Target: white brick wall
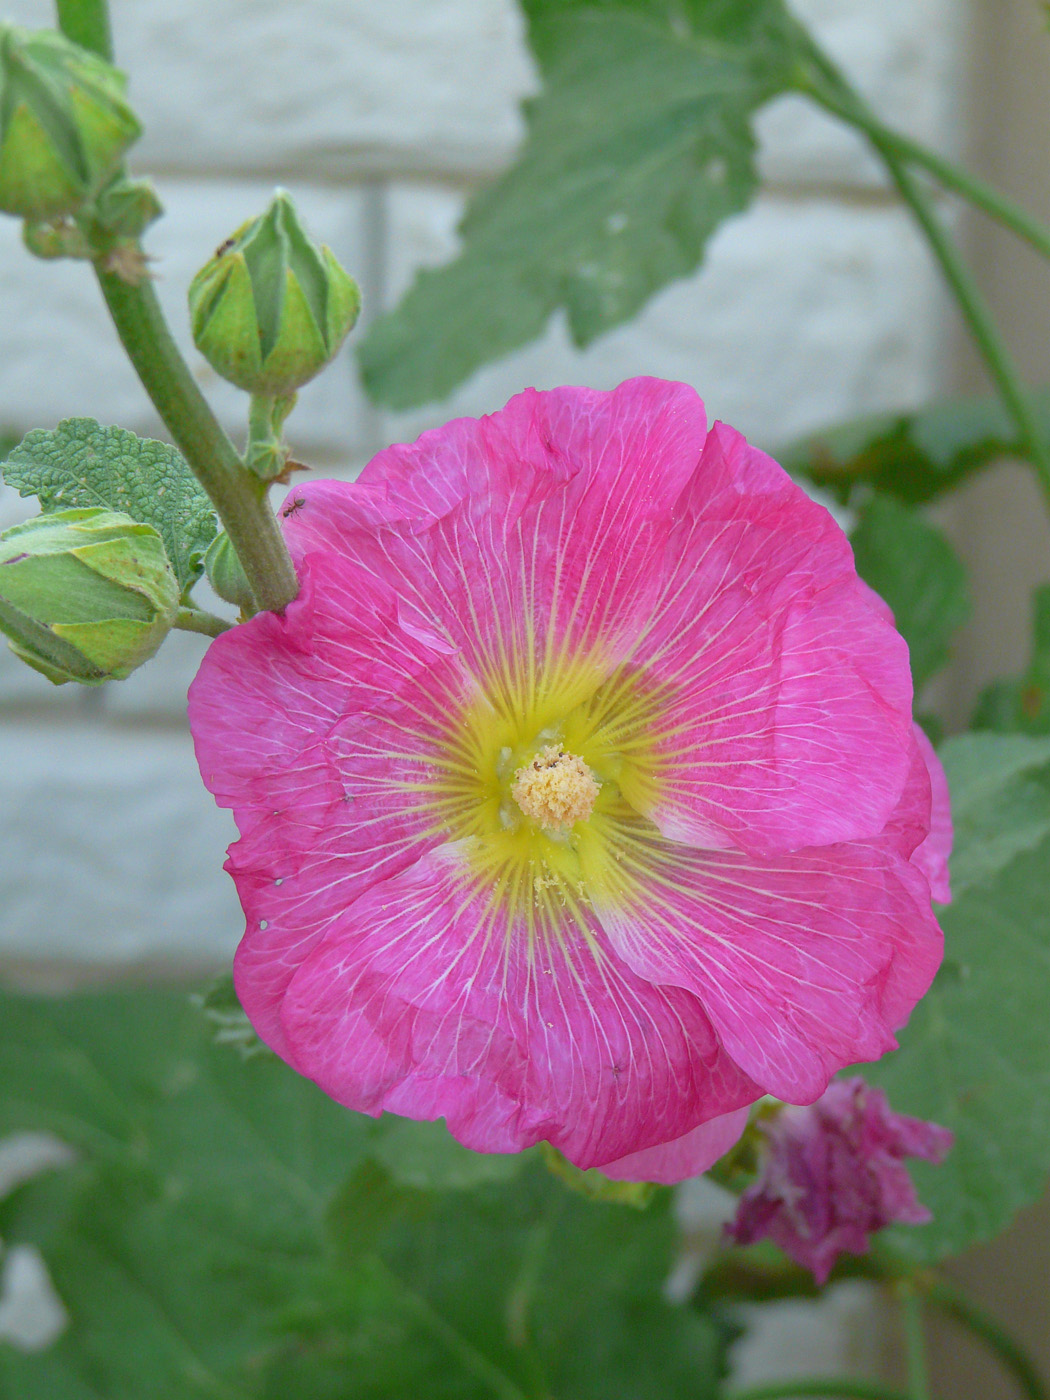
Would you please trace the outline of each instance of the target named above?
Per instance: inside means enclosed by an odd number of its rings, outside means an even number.
[[[30,720],[6,723],[0,733],[0,806],[7,819],[0,870],[0,956],[19,961],[65,960],[110,963],[183,959],[193,964],[232,952],[240,933],[239,911],[231,883],[216,873],[221,852],[234,835],[230,817],[201,798],[192,752],[182,734],[173,742],[166,732],[117,726],[100,717],[84,716],[59,723]]]

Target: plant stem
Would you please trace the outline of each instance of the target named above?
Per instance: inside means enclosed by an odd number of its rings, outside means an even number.
[[[899,1293],[906,1348],[909,1395],[910,1400],[930,1400],[921,1297],[914,1286],[909,1283],[900,1286]]]
[[[792,1397],[833,1397],[837,1400],[910,1400],[907,1395],[874,1382],[847,1377],[811,1378],[789,1379],[732,1392],[725,1400],[788,1400]]]
[[[280,611],[299,591],[295,572],[275,518],[267,503],[264,485],[248,471],[200,391],[172,337],[152,284],[147,280],[132,286],[97,261],[94,268],[105,300],[122,343],[157,412],[212,501],[241,562],[259,609]],[[112,51],[107,0],[55,0],[59,27],[66,36],[109,58]]]
[[[99,283],[122,343],[158,413],[213,502],[242,564],[260,610],[281,611],[299,591],[294,570],[274,515],[266,500],[264,486],[245,469],[234,447],[204,399],[171,336],[153,286],[148,280],[133,286],[96,264]]]
[[[180,608],[172,625],[174,629],[200,633],[213,637],[233,628],[235,624],[207,611],[189,607]]]
[[[69,39],[109,61],[113,58],[112,34],[106,0],[56,0],[58,27]]]
[[[887,149],[883,151],[884,158],[901,196],[909,206],[923,230],[1003,401],[1018,429],[1019,435],[1040,482],[1050,509],[1050,453],[1012,361],[976,283],[935,214],[928,199],[899,159]]]
[[[1050,259],[1050,229],[1016,202],[968,171],[962,169],[938,154],[883,123],[869,111],[865,113],[865,131],[871,136],[878,136],[880,142],[907,163],[925,170],[945,189],[960,195],[1028,243],[1041,255]],[[837,103],[831,93],[821,92],[817,98],[826,110],[833,111],[844,120],[855,125],[855,112],[846,105]]]
[[[1013,364],[978,287],[934,211],[931,201],[917,182],[893,142],[886,138],[877,119],[821,50],[811,42],[810,55],[819,80],[800,81],[800,87],[818,103],[862,132],[882,159],[898,191],[919,224],[951,290],[1004,403],[1016,425],[1027,454],[1038,477],[1050,509],[1050,452],[1021,386]]]
[[[1014,1377],[1028,1400],[1047,1400],[1050,1394],[1033,1361],[1024,1349],[996,1320],[941,1280],[932,1280],[925,1290],[928,1300],[943,1310],[951,1318],[987,1345]]]
[[[288,449],[282,446],[281,427],[295,397],[281,399],[266,395],[252,394],[250,400],[248,441],[244,461],[251,473],[262,481],[269,482],[281,474],[288,457]]]

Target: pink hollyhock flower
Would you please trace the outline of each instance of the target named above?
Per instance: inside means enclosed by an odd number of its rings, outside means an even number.
[[[377,455],[357,481],[299,485],[281,515],[302,588],[284,615],[262,614],[213,642],[190,693],[190,713],[202,775],[220,804],[233,809],[241,835],[228,860],[248,921],[234,966],[238,995],[261,1036],[297,1069],[353,1109],[446,1119],[452,1134],[474,1149],[513,1152],[546,1138],[577,1165],[670,1181],[703,1170],[744,1126],[741,1109],[765,1093],[809,1103],[843,1065],[881,1056],[931,980],[942,952],[929,886],[941,878],[949,827],[930,815],[940,770],[911,723],[908,655],[883,606],[857,578],[848,544],[829,515],[730,427],[706,429],[703,405],[687,386],[639,378],[608,394],[574,388],[521,394],[491,418],[458,421]]]
[[[915,1157],[939,1164],[952,1146],[953,1134],[939,1125],[892,1112],[883,1091],[857,1077],[832,1083],[822,1097],[810,1107],[782,1109],[773,1120],[760,1124],[769,1147],[758,1181],[742,1195],[734,1221],[726,1229],[739,1245],[769,1238],[824,1284],[839,1254],[867,1252],[871,1235],[891,1223],[922,1224],[932,1217],[920,1203],[902,1158]]]

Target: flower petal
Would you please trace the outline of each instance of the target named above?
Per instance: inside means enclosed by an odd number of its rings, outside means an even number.
[[[353,486],[321,482],[297,488],[285,531],[294,557],[335,550],[396,589],[405,611],[427,634],[444,638],[479,678],[505,675],[519,665],[537,670],[541,687],[571,658],[597,651],[606,662],[616,662],[652,607],[670,523],[670,508],[702,450],[706,428],[703,405],[691,388],[653,380],[633,380],[608,395],[577,388],[519,394],[500,414],[477,420],[463,419],[379,454]]]
[[[933,900],[946,905],[951,899],[949,868],[948,862],[953,843],[953,830],[948,783],[944,769],[930,741],[920,726],[915,725],[915,738],[928,773],[932,798],[927,833],[912,853],[911,858],[927,877]]]
[[[769,1238],[824,1284],[840,1253],[866,1253],[871,1235],[895,1222],[918,1224],[930,1219],[930,1213],[919,1201],[903,1159],[908,1155],[939,1163],[952,1145],[952,1133],[935,1123],[894,1114],[882,1090],[870,1088],[858,1077],[835,1081],[813,1106],[782,1109],[761,1125],[766,1141],[756,1180],[744,1193],[727,1233],[741,1245]]]
[[[362,1112],[393,1111],[417,1118],[445,1117],[451,1132],[466,1145],[482,1151],[517,1151],[546,1138],[583,1169],[683,1136],[699,1122],[731,1111],[757,1098],[755,1086],[725,1057],[697,1000],[683,990],[651,987],[624,966],[595,924],[568,918],[558,899],[513,907],[476,874],[474,842],[443,845],[357,900],[311,953],[288,987],[281,1014],[293,1065],[338,1100]]]
[[[666,689],[657,745],[667,773],[663,794],[648,815],[670,838],[712,847],[739,847],[758,855],[874,836],[883,828],[902,792],[911,759],[911,685],[906,646],[855,571],[849,545],[827,511],[810,500],[778,465],[720,422],[711,429],[698,466],[675,508],[676,523],[668,545],[667,575],[660,603],[631,657],[653,687]]]
[[[762,863],[739,853],[698,851],[635,834],[624,851],[622,885],[594,891],[594,907],[616,950],[638,974],[658,984],[684,987],[699,997],[728,1053],[764,1090],[790,1102],[810,1102],[823,1092],[832,1074],[847,1063],[877,1058],[896,1044],[892,1033],[928,986],[941,959],[942,937],[929,909],[924,880],[905,859],[876,842],[811,849]]]
[[[703,1173],[735,1145],[747,1125],[749,1111],[746,1107],[701,1124],[683,1137],[624,1157],[615,1162],[603,1164],[600,1169],[604,1175],[614,1180],[643,1181],[672,1185]]]
[[[232,807],[243,839],[232,846],[227,867],[236,882],[248,924],[235,963],[242,1004],[263,1038],[282,1054],[285,1047],[277,1010],[288,981],[311,946],[362,890],[402,868],[447,837],[441,827],[442,808],[428,797],[435,746],[468,685],[457,663],[398,625],[396,599],[337,556],[317,556],[301,567],[301,594],[282,617],[263,613],[214,641],[190,690],[189,708],[201,773],[220,805]]]

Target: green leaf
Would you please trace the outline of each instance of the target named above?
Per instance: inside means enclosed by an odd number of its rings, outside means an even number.
[[[935,1216],[926,1228],[892,1231],[893,1246],[913,1258],[931,1262],[999,1233],[1019,1209],[1040,1197],[1050,1171],[1050,1041],[1045,1024],[1050,991],[1050,741],[1017,736],[969,735],[950,740],[941,750],[953,796],[957,846],[952,861],[954,903],[942,911],[947,956],[935,983],[900,1036],[900,1049],[861,1072],[885,1088],[894,1109],[944,1124],[955,1133],[956,1142],[944,1165],[914,1164],[919,1195]]]
[[[915,692],[950,659],[950,644],[956,629],[969,618],[970,604],[966,570],[943,534],[916,512],[890,497],[878,496],[865,507],[851,539],[859,575],[891,606],[898,628],[908,642]]]
[[[326,1271],[324,1216],[340,1183],[367,1151],[371,1123],[340,1108],[272,1056],[243,1062],[227,1048],[211,1046],[209,1026],[183,994],[135,992],[80,996],[66,1000],[0,997],[0,1134],[38,1128],[56,1133],[80,1153],[79,1169],[24,1188],[0,1208],[0,1233],[9,1243],[26,1236],[41,1246],[73,1325],[41,1358],[27,1357],[0,1343],[0,1393],[24,1400],[53,1400],[60,1395],[149,1396],[154,1400],[238,1399],[259,1394],[256,1375],[275,1347],[275,1328],[285,1309],[314,1296]],[[32,1232],[23,1236],[19,1212],[31,1220],[26,1201],[46,1190],[56,1219],[42,1235],[39,1209]],[[56,1206],[56,1184],[66,1189]]]
[[[742,3],[553,3],[529,3],[530,34],[546,80],[543,93],[526,106],[530,133],[519,160],[501,180],[472,200],[462,225],[463,252],[441,270],[423,272],[398,309],[375,323],[359,349],[365,386],[376,401],[400,408],[444,396],[476,368],[540,335],[554,311],[563,307],[574,342],[581,346],[635,314],[656,290],[696,269],[710,236],[723,220],[748,206],[755,189],[753,114],[792,82],[796,30],[780,0],[746,0]]]
[[[997,397],[943,400],[911,413],[878,413],[812,434],[778,451],[777,458],[791,474],[804,477],[833,494],[841,504],[851,504],[859,493],[874,488],[910,504],[921,504],[942,497],[971,475],[1002,458],[1026,456],[1014,424]],[[1043,433],[1050,432],[1050,392],[1042,391],[1030,395],[1031,406]]]
[[[942,754],[950,779],[955,842],[951,860],[952,887],[957,907],[961,896],[970,888],[997,878],[1017,856],[1035,849],[1050,835],[1050,803],[1047,798],[1047,776],[1043,769],[1050,759],[1050,744],[1022,737],[961,735],[945,744]]]
[[[6,1242],[32,1241],[42,1250],[72,1325],[46,1352],[29,1356],[0,1341],[0,1398],[40,1400],[395,1400],[417,1395],[436,1400],[520,1400],[548,1394],[571,1400],[714,1400],[722,1335],[710,1318],[667,1304],[661,1291],[677,1246],[666,1191],[646,1213],[593,1204],[566,1192],[535,1160],[479,1158],[473,1167],[441,1127],[363,1118],[338,1107],[272,1055],[243,1059],[227,1046],[216,1046],[207,1019],[178,992],[120,992],[53,1000],[0,995],[0,1134],[33,1129],[55,1132],[77,1150],[76,1164],[29,1182],[0,1203],[0,1234]],[[406,1184],[411,1179],[458,1188],[439,1191]]]
[[[467,1194],[432,1194],[383,1187],[369,1165],[341,1199],[334,1225],[336,1236],[358,1241],[363,1231],[373,1231],[374,1262],[360,1274],[362,1295],[351,1304],[355,1317],[367,1316],[381,1296],[386,1316],[402,1319],[396,1348],[379,1336],[365,1366],[388,1375],[390,1388],[375,1394],[505,1398],[550,1395],[566,1400],[700,1400],[715,1396],[721,1365],[720,1333],[710,1318],[667,1304],[661,1290],[674,1258],[676,1235],[665,1191],[645,1213],[585,1200],[565,1190],[538,1164],[532,1164],[513,1185],[487,1184]],[[461,1369],[457,1387],[443,1388],[440,1353],[456,1355]],[[377,1229],[376,1199],[382,1200]]]
[[[420,1122],[389,1115],[379,1122],[371,1153],[399,1185],[436,1190],[462,1190],[487,1182],[509,1181],[519,1174],[528,1154],[488,1154],[471,1151],[453,1139],[442,1122]]]
[[[44,512],[80,507],[105,507],[125,514],[158,530],[183,593],[202,575],[204,552],[218,531],[214,508],[176,448],[117,427],[103,427],[90,418],[63,420],[55,430],[33,430],[10,454],[2,468],[4,480],[23,496],[36,495]]]
[[[1050,584],[1035,589],[1032,596],[1033,630],[1031,655],[1028,669],[1019,679],[993,683],[980,696],[974,718],[974,728],[1004,732],[1021,732],[1035,735],[1050,734]]]
[[[203,991],[191,997],[191,1003],[198,1008],[212,1028],[215,1044],[231,1046],[246,1060],[259,1055],[269,1055],[273,1053],[260,1038],[250,1022],[237,997],[231,973],[218,974]]]

